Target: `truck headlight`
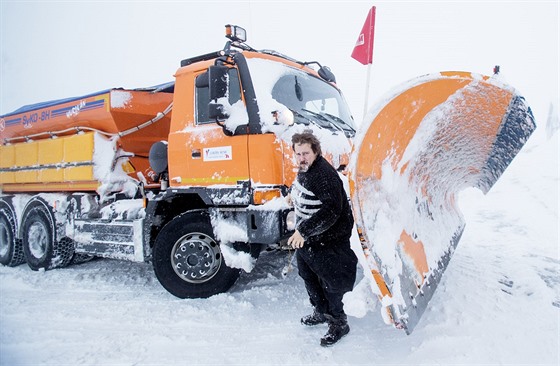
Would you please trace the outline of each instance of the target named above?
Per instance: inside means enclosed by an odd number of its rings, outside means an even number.
[[[295,211],[291,211],[287,214],[286,219],[286,226],[288,231],[292,231],[295,230],[296,226],[296,218]]]

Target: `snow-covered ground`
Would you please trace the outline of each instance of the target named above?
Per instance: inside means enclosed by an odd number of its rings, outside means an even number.
[[[558,132],[549,138],[541,125],[487,196],[473,189],[461,194],[461,207],[467,222],[467,227],[445,274],[421,321],[410,336],[383,323],[377,299],[360,285],[346,301],[351,333],[331,349],[320,347],[319,340],[327,326],[311,328],[300,325],[299,318],[310,311],[303,284],[295,268],[284,278],[281,272],[289,262],[289,252],[263,252],[253,272],[243,275],[230,292],[207,299],[183,300],[173,297],[160,286],[150,265],[102,259],[53,271],[33,272],[25,265],[14,268],[0,267],[0,365],[228,365],[441,364],[541,364],[558,365],[560,361],[560,269],[558,233]]]

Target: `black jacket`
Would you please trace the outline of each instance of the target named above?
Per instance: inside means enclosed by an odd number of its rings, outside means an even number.
[[[292,196],[297,217],[297,228],[308,245],[326,244],[335,241],[346,241],[350,238],[354,221],[346,193],[342,181],[337,172],[322,156],[318,156],[306,172],[299,172],[292,188]]]

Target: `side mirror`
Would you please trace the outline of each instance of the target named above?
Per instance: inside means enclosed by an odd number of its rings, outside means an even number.
[[[228,73],[229,67],[215,65],[209,67],[208,72],[209,76],[210,98],[212,100],[216,100],[223,97],[226,97],[228,89]]]
[[[336,78],[334,74],[330,69],[329,67],[325,66],[321,66],[319,70],[318,71],[319,76],[328,82],[335,82],[336,84]]]
[[[157,175],[157,179],[154,179],[155,182],[159,181],[161,177],[168,169],[168,145],[167,141],[158,141],[151,146],[149,153],[149,162],[152,169]]]
[[[209,93],[210,97],[209,110],[209,119],[222,120],[228,118],[227,114],[223,110],[223,105],[219,104],[216,100],[227,96],[228,88],[228,68],[224,66],[216,65],[209,67],[208,73],[209,83]]]

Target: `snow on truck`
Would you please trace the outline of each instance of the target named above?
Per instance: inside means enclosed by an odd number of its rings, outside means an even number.
[[[301,62],[274,51],[252,49],[247,43],[244,28],[226,25],[227,42],[223,50],[183,60],[173,82],[143,89],[111,89],[80,97],[25,106],[0,118],[0,263],[12,267],[26,262],[32,270],[59,268],[95,256],[152,263],[158,280],[167,291],[180,298],[208,297],[228,290],[265,247],[281,243],[295,230],[294,212],[283,200],[298,171],[292,155],[290,136],[309,128],[320,138],[326,158],[341,172],[347,173],[366,279],[382,302],[387,323],[411,332],[431,298],[465,225],[456,204],[456,193],[471,185],[487,192],[515,156],[535,128],[531,111],[516,90],[492,78],[465,72],[445,72],[424,76],[404,84],[366,116],[358,132],[332,72],[317,62]]]

